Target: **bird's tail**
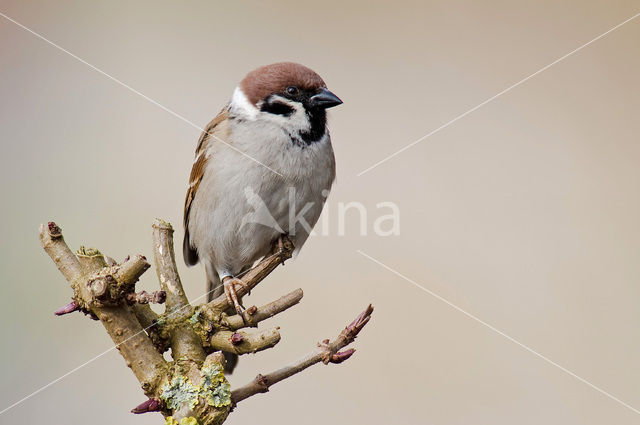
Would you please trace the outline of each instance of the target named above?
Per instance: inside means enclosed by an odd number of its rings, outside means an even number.
[[[216,272],[209,273],[207,270],[207,302],[211,301],[224,293],[224,288],[222,283],[219,278]],[[234,353],[223,352],[226,362],[224,372],[228,374],[231,374],[235,368],[238,362],[238,355]]]

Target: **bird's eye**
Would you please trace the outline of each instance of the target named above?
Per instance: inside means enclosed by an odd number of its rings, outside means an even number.
[[[293,86],[290,86],[286,88],[286,92],[290,95],[294,95],[298,94],[299,91],[297,87]]]

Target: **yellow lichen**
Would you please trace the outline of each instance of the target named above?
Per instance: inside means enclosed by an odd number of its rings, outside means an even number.
[[[88,248],[84,246],[80,246],[78,250],[76,251],[76,255],[86,257],[102,256],[101,252],[95,248],[90,247]]]
[[[194,417],[187,417],[183,418],[179,421],[172,417],[173,416],[168,416],[165,421],[165,425],[198,425],[198,420]]]
[[[161,392],[160,397],[168,408],[174,411],[179,409],[184,405],[194,408],[198,403],[199,398],[202,398],[208,405],[219,408],[231,405],[231,389],[229,384],[225,379],[222,366],[216,363],[212,365],[204,367],[201,371],[201,377],[199,385],[195,386],[190,380],[183,376],[176,376],[169,382],[164,385]]]
[[[225,380],[222,367],[217,363],[202,369],[202,377],[199,389],[200,396],[204,398],[210,406],[219,407],[227,406],[231,404],[231,394],[230,385]]]

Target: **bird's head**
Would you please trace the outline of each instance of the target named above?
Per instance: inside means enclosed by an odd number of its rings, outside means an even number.
[[[277,123],[289,129],[298,131],[302,137],[307,143],[319,140],[325,133],[326,117],[326,109],[339,105],[343,102],[334,94],[328,90],[324,81],[318,74],[309,68],[299,64],[290,62],[282,62],[260,67],[250,72],[241,82],[237,88],[231,103],[232,109],[236,109],[254,119],[266,120]]]

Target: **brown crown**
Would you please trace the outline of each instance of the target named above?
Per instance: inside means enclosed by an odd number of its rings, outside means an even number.
[[[261,100],[272,94],[284,92],[287,87],[291,86],[295,86],[302,90],[316,90],[326,86],[323,80],[319,75],[309,68],[299,64],[291,62],[281,62],[260,67],[250,72],[240,83],[240,87],[251,103],[255,105]]]

